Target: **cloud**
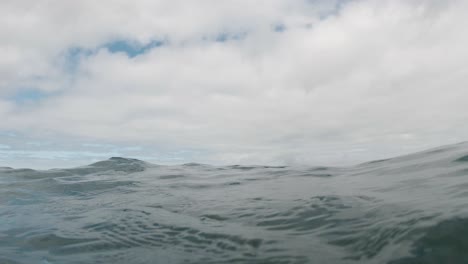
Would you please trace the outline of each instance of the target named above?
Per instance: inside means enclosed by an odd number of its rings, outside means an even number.
[[[271,164],[300,163],[345,164],[400,154],[432,146],[466,140],[468,111],[464,100],[468,95],[466,76],[468,72],[468,35],[464,34],[468,4],[462,1],[311,1],[207,1],[194,2],[178,1],[118,1],[110,3],[105,1],[53,2],[37,1],[34,5],[21,1],[2,1],[0,55],[6,57],[0,64],[0,115],[3,121],[0,130],[19,131],[38,138],[103,142],[96,144],[138,145],[173,153],[186,148],[204,153],[196,160],[213,163],[266,163]],[[10,98],[33,91],[51,96],[34,97],[34,104],[19,104]]]

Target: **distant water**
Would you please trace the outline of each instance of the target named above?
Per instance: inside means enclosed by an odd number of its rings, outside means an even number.
[[[110,263],[114,264],[139,263],[330,263],[447,264],[468,263],[468,144],[464,143],[392,159],[371,162],[347,168],[319,167],[217,166],[190,164],[175,166],[160,166],[133,159],[113,158],[84,167],[41,171],[6,168],[0,168],[0,263]]]

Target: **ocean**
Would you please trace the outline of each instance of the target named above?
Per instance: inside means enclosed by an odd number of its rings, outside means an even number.
[[[215,166],[193,163],[174,166],[157,165],[134,159],[117,157],[78,168],[43,170],[0,168],[0,264],[109,263],[115,264],[140,263],[312,263],[325,264],[330,263],[447,264],[468,263],[468,143],[462,143],[404,156],[346,167],[296,166]]]

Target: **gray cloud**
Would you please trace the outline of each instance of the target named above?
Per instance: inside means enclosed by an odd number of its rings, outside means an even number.
[[[197,160],[212,163],[265,163],[270,164],[299,163],[345,164],[405,153],[437,145],[466,140],[468,110],[464,101],[468,94],[466,77],[468,73],[468,35],[464,33],[468,4],[462,1],[345,1],[277,1],[199,1],[195,2],[163,1],[110,2],[81,1],[74,3],[59,1],[52,5],[39,1],[34,5],[21,1],[2,1],[0,56],[7,58],[0,63],[0,119],[0,130],[19,131],[40,138],[55,138],[161,147],[167,151],[195,149],[205,153]],[[164,40],[164,45],[152,47],[133,57],[123,52],[114,52],[105,46],[116,41],[132,41],[142,46],[157,40]],[[27,104],[17,104],[8,97],[25,88],[42,90],[50,94]],[[69,50],[78,48],[87,51],[70,61]],[[75,64],[72,72],[66,65]]]

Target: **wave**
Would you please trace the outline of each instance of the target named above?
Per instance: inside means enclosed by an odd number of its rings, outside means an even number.
[[[135,159],[117,157],[76,168],[43,170],[0,168],[0,263],[242,263],[380,263],[397,264],[468,263],[468,143],[461,143],[385,160],[377,160],[349,167],[250,166],[244,165],[220,166],[193,163],[171,166],[158,165]]]

